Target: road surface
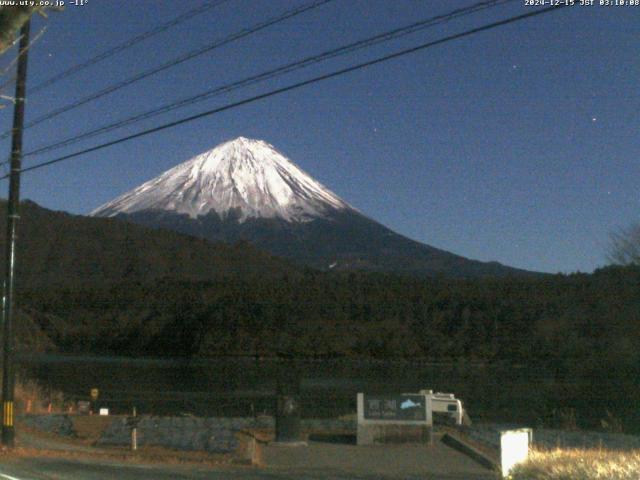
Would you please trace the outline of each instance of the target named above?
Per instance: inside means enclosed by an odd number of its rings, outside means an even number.
[[[264,467],[211,467],[187,465],[152,465],[84,458],[13,457],[7,456],[0,458],[0,480],[206,480],[393,480],[495,480],[497,476],[463,455],[441,444],[437,444],[428,449],[416,446],[365,447],[312,443],[307,447],[266,447],[263,452]]]
[[[109,451],[23,431],[18,436],[19,444],[27,449],[21,454],[10,454],[0,455],[0,480],[234,480],[429,480],[495,480],[497,476],[466,456],[445,445],[437,438],[433,445],[390,445],[356,446],[353,441],[312,441],[305,447],[291,447],[259,444],[257,454],[260,467],[241,466],[215,467],[198,464],[157,463],[151,464],[135,463],[143,460],[118,461],[96,456]],[[45,450],[53,453],[44,455]]]
[[[171,466],[151,466],[104,462],[92,462],[63,459],[23,459],[18,461],[4,462],[0,465],[0,479],[5,480],[161,480],[319,480],[375,480],[388,479],[425,480],[496,480],[495,475],[485,473],[480,476],[470,476],[466,474],[426,474],[418,476],[382,476],[374,474],[356,474],[337,471],[327,471],[287,472],[279,469],[231,468],[204,469],[199,467]]]

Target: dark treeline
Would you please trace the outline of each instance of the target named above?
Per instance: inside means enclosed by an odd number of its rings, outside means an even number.
[[[233,354],[268,356],[284,353],[294,356],[359,356],[389,358],[421,358],[450,361],[462,359],[477,362],[540,362],[560,366],[578,362],[580,366],[609,364],[624,367],[637,366],[640,340],[640,268],[605,268],[593,274],[558,275],[531,279],[475,280],[413,279],[381,274],[329,274],[310,271],[268,279],[231,277],[205,282],[158,281],[151,283],[128,282],[98,287],[39,288],[22,293],[20,304],[39,312],[39,324],[63,351],[135,355],[206,356]]]

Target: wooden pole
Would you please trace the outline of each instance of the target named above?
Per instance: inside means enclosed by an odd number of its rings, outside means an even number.
[[[25,100],[26,96],[26,82],[30,25],[29,20],[20,29],[20,39],[18,56],[17,71],[10,166],[9,189],[7,212],[7,230],[5,250],[5,274],[3,304],[3,347],[2,380],[2,403],[3,407],[1,440],[3,445],[13,448],[15,435],[14,424],[14,399],[15,371],[13,363],[14,339],[13,321],[14,307],[14,277],[16,258],[16,234],[19,217],[20,181]]]

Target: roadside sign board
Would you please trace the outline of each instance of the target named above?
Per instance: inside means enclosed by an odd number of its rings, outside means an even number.
[[[369,445],[377,443],[423,443],[432,444],[432,412],[431,397],[423,394],[370,394],[358,393],[357,398],[358,413],[357,440],[357,445]]]
[[[89,415],[90,411],[90,402],[88,401],[78,401],[77,404],[77,408],[78,414],[85,415]]]
[[[401,394],[397,395],[369,395],[365,394],[363,397],[363,418],[366,420],[396,422],[399,421],[414,421],[427,422],[426,400],[424,395]]]

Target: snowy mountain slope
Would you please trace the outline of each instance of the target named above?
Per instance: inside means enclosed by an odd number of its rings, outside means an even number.
[[[214,241],[234,242],[247,241],[262,249],[300,264],[324,270],[373,270],[423,276],[444,275],[454,277],[473,277],[527,275],[531,273],[504,266],[496,262],[479,262],[411,240],[366,217],[308,175],[266,142],[240,137],[219,146],[171,169],[158,177],[121,196],[92,212],[93,216],[116,216],[148,227],[166,229]]]
[[[213,211],[224,219],[232,210],[236,213],[235,218],[242,223],[248,218],[279,218],[289,221],[305,222],[325,215],[331,210],[352,209],[349,205],[295,165],[266,142],[241,137],[222,144],[181,164],[93,211],[92,216],[112,216],[148,210],[157,210],[185,214],[194,219]]]

